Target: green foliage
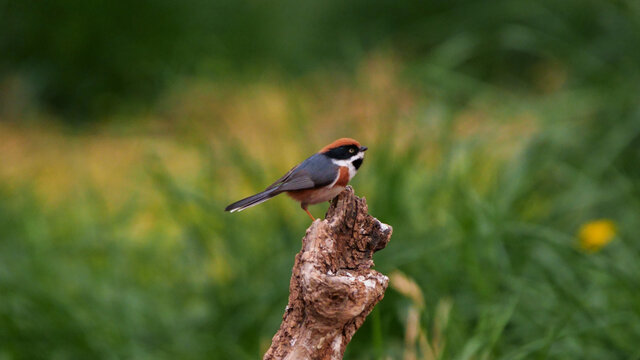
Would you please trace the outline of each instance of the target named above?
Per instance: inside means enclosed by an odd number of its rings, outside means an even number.
[[[31,179],[11,178],[37,156],[66,157],[82,171],[94,164],[74,157],[91,149],[81,136],[62,135],[71,150],[58,154],[54,141],[43,141],[46,147],[19,157],[20,141],[3,135],[0,169],[0,359],[66,358],[253,359],[263,354],[278,326],[287,300],[290,271],[308,218],[284,196],[237,215],[221,211],[228,203],[269,183],[291,153],[306,154],[318,138],[362,132],[369,135],[367,158],[353,184],[358,195],[366,197],[372,214],[395,228],[390,245],[375,256],[377,269],[387,274],[398,269],[416,282],[425,294],[420,325],[432,336],[430,324],[438,323],[436,304],[450,298],[452,306],[446,329],[442,327],[443,359],[637,359],[640,336],[640,246],[636,233],[640,225],[640,89],[639,6],[633,1],[505,1],[393,2],[389,1],[323,2],[142,1],[137,3],[60,1],[22,2],[0,0],[0,73],[26,76],[40,102],[79,121],[113,106],[152,98],[178,75],[225,76],[247,96],[238,101],[222,91],[200,92],[159,107],[155,114],[166,120],[150,141],[161,149],[144,158],[139,172],[107,175],[125,178],[135,191],[125,192],[124,205],[113,207],[110,197],[123,189],[92,181],[65,189],[44,169]],[[347,349],[347,359],[403,358],[408,300],[391,288]],[[392,59],[403,64],[397,80],[390,64],[340,81],[305,78],[299,83],[286,83],[286,75],[307,72],[334,75],[370,57],[370,50],[397,56]],[[578,248],[575,235],[581,224],[603,217],[617,224],[617,238],[598,252],[589,255]],[[173,132],[187,158],[201,158],[191,179],[170,167],[187,161],[162,158],[165,135]],[[263,139],[282,132],[297,145],[283,154],[255,157],[255,131]],[[241,74],[256,74],[274,68],[285,85],[266,95],[242,82]],[[282,121],[257,129],[225,119],[238,113]],[[42,198],[42,184],[63,199],[52,204]],[[146,132],[135,127],[124,135],[138,138],[143,149]],[[118,141],[97,152],[100,156],[119,150]],[[39,142],[37,128],[25,143]],[[229,103],[230,112],[218,110]],[[311,210],[318,216],[323,206]]]
[[[267,3],[256,1],[249,2],[188,0],[184,1],[92,1],[66,0],[27,2],[0,0],[0,74],[18,73],[27,79],[39,103],[66,116],[67,121],[92,121],[109,112],[152,99],[179,76],[197,75],[218,78],[248,74],[253,78],[271,69],[284,74],[297,74],[324,67],[347,70],[374,49],[385,48],[424,70],[454,67],[462,77],[515,88],[527,88],[535,74],[530,74],[532,66],[542,61],[552,61],[572,71],[572,79],[579,82],[593,81],[608,85],[613,77],[638,77],[639,50],[630,44],[640,43],[639,10],[636,1],[551,1],[501,0],[488,3],[469,0],[456,1],[400,2],[382,0],[345,2],[341,1],[306,2],[282,0]],[[445,86],[458,98],[469,94],[469,83],[456,81]]]
[[[371,213],[395,227],[389,247],[375,256],[379,271],[401,270],[415,280],[425,293],[426,309],[421,321],[431,323],[438,300],[450,297],[454,308],[443,336],[445,344],[443,359],[500,358],[623,358],[636,353],[640,330],[638,243],[634,236],[639,208],[637,164],[640,121],[630,117],[596,136],[588,123],[580,124],[582,135],[576,136],[575,122],[548,124],[519,151],[503,160],[496,159],[491,138],[458,139],[453,131],[444,130],[411,140],[409,147],[398,150],[395,133],[408,123],[396,125],[372,144],[362,173],[353,180],[358,193],[367,197]],[[262,167],[239,149],[217,154],[197,144],[196,150],[206,160],[195,182],[186,183],[171,175],[160,158],[150,157],[144,163],[163,204],[156,210],[169,214],[170,221],[154,223],[151,232],[135,237],[124,233],[145,205],[134,197],[119,212],[111,213],[97,190],[76,194],[53,210],[42,205],[26,184],[21,188],[3,189],[0,207],[0,356],[10,359],[35,358],[222,358],[247,359],[259,357],[278,326],[288,292],[288,281],[294,256],[308,221],[288,199],[274,199],[267,205],[239,214],[222,213],[223,206],[237,197],[219,183],[220,170],[233,163],[257,187],[267,183]],[[367,359],[376,356],[401,358],[407,301],[391,289],[348,348],[347,359]],[[576,249],[574,235],[578,225],[595,217],[611,217],[619,225],[619,237],[599,253],[585,254]],[[424,163],[422,146],[426,141],[442,150],[437,162]],[[456,121],[447,119],[439,128],[452,129]],[[178,233],[168,231],[168,222],[178,225]]]
[[[626,175],[632,169],[614,165],[627,156],[638,159],[638,151],[634,144],[640,135],[640,121],[636,118],[621,122],[601,135],[601,139],[618,139],[619,147],[611,147],[608,140],[590,141],[587,136],[576,138],[567,123],[551,127],[534,139],[520,155],[503,164],[493,173],[490,187],[486,191],[478,191],[476,182],[487,162],[484,146],[456,144],[446,154],[440,167],[427,171],[420,171],[421,163],[409,153],[404,155],[392,154],[393,161],[377,154],[368,165],[377,178],[369,199],[371,211],[380,218],[394,225],[394,236],[389,247],[376,256],[376,263],[383,270],[399,268],[416,280],[425,292],[431,313],[423,321],[429,323],[437,300],[450,295],[454,301],[453,317],[446,335],[447,347],[444,358],[461,359],[486,358],[624,358],[638,352],[633,343],[640,337],[638,295],[633,293],[639,279],[637,260],[639,245],[632,234],[637,221],[633,215],[639,212],[637,188],[640,179]],[[621,241],[594,257],[587,256],[576,249],[574,233],[580,222],[607,215],[621,222]],[[401,300],[391,294],[377,307],[385,334],[383,348],[399,347],[398,339],[390,335],[402,331],[398,310],[404,308]],[[353,358],[368,358],[368,355],[355,355],[371,346],[366,328],[367,324],[350,348]],[[600,168],[596,157],[607,158]],[[458,156],[463,158],[462,165],[455,163]],[[570,143],[574,148],[566,154]],[[572,159],[562,160],[568,154]]]

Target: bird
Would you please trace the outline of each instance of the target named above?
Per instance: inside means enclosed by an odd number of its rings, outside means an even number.
[[[364,159],[364,153],[368,148],[352,138],[340,138],[327,145],[294,167],[263,191],[228,205],[225,210],[233,213],[249,208],[264,202],[284,192],[299,203],[301,207],[314,222],[315,218],[309,211],[307,206],[331,200],[343,191],[349,182],[356,174]]]

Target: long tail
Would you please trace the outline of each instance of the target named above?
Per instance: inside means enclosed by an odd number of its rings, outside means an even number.
[[[225,208],[225,211],[235,212],[244,210],[245,209],[259,204],[266,201],[275,196],[281,193],[277,188],[272,188],[233,203],[229,205]]]

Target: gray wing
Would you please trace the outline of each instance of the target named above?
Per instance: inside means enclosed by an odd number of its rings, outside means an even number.
[[[322,187],[330,184],[335,181],[338,170],[338,166],[332,163],[330,159],[324,155],[320,154],[314,154],[292,169],[279,179],[264,190],[277,188],[281,191],[287,191],[309,189]]]

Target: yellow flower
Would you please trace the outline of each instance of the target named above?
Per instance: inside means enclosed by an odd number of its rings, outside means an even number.
[[[616,225],[612,220],[606,219],[601,219],[588,222],[582,225],[578,232],[579,247],[583,250],[591,253],[596,252],[606,245],[613,239],[617,232]]]

